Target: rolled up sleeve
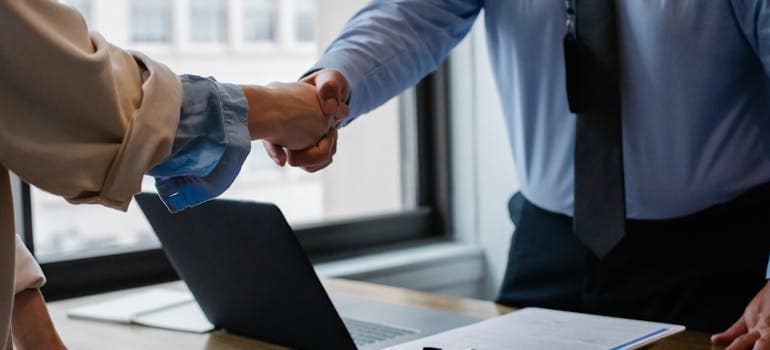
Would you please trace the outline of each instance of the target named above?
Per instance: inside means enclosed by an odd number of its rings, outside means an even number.
[[[170,156],[147,173],[156,179],[156,187],[160,197],[170,211],[177,212],[189,207],[196,206],[221,194],[228,188],[237,176],[250,150],[250,136],[247,124],[248,103],[241,89],[236,85],[219,83],[213,78],[207,78],[191,75],[180,76],[184,92],[179,124]]]
[[[0,163],[27,182],[74,203],[100,204],[125,211],[134,194],[140,191],[142,178],[147,171],[169,156],[179,117],[179,111],[182,100],[182,87],[177,75],[165,66],[140,53],[121,49],[97,33],[89,31],[84,20],[75,10],[55,1],[32,0],[0,0],[0,126]]]

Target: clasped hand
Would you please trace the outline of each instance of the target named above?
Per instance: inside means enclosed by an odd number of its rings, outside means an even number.
[[[254,119],[255,123],[251,126],[252,114],[250,107],[250,130],[252,130],[252,139],[261,139],[268,154],[279,166],[289,165],[301,168],[309,172],[316,172],[328,166],[335,155],[338,136],[336,126],[349,116],[349,109],[346,103],[349,96],[348,82],[339,72],[329,69],[324,69],[310,75],[298,83],[280,84],[271,84],[264,88],[252,87],[251,94],[244,88],[250,104],[259,104],[265,89],[272,97],[272,106],[256,106]]]
[[[336,151],[337,135],[336,126],[348,116],[349,110],[345,103],[349,94],[348,83],[338,71],[325,69],[314,73],[297,83],[272,83],[264,87],[258,86],[241,86],[249,103],[249,129],[253,140],[262,140],[268,154],[280,167],[287,163],[292,166],[300,167],[309,172],[315,172],[329,166]]]
[[[290,150],[301,150],[317,144],[321,138],[329,132],[335,125],[333,118],[325,116],[316,97],[313,86],[305,83],[272,83],[266,86],[241,86],[249,104],[248,121],[248,127],[252,140],[263,140]]]

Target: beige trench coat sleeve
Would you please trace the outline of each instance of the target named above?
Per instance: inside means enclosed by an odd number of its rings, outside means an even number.
[[[109,43],[97,33],[89,33],[86,24],[76,11],[51,0],[0,0],[0,222],[0,344],[7,344],[10,314],[14,290],[27,287],[14,284],[16,246],[12,221],[13,217],[6,168],[33,185],[63,197],[72,203],[95,203],[125,211],[133,194],[139,191],[143,174],[169,154],[178,123],[182,94],[181,84],[175,74],[164,66],[138,53],[125,51]],[[33,263],[31,256],[25,253],[19,264]],[[34,286],[42,280],[32,278],[29,286]]]
[[[169,155],[178,122],[182,96],[181,84],[175,74],[164,66],[140,54],[125,51],[110,44],[97,33],[89,33],[81,16],[70,8],[50,0],[0,0],[0,163],[37,187],[61,196],[74,203],[95,203],[125,210],[133,194],[139,191],[143,173]]]

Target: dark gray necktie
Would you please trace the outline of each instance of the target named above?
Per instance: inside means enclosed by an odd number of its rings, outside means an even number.
[[[622,239],[625,234],[625,199],[622,146],[621,103],[619,84],[619,70],[614,0],[565,0],[567,8],[567,33],[564,42],[568,100],[571,111],[577,114],[574,166],[574,231],[578,238],[599,258],[606,256]]]

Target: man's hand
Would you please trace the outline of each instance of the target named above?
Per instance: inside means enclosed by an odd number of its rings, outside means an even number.
[[[264,140],[263,144],[268,154],[278,165],[283,166],[288,162],[291,166],[300,167],[309,172],[316,172],[326,167],[331,163],[336,152],[337,134],[336,128],[332,128],[315,146],[302,150],[288,149],[268,140]],[[301,82],[315,86],[316,99],[322,107],[325,115],[333,119],[335,126],[349,116],[349,108],[347,103],[350,93],[349,83],[341,73],[332,69],[322,69],[304,78]]]
[[[325,137],[336,124],[333,118],[329,117],[324,114],[316,97],[314,86],[299,82],[297,83],[271,83],[265,87],[257,86],[245,86],[241,87],[249,103],[248,122],[249,131],[253,140],[259,139],[279,146],[288,150],[303,150],[317,145],[321,139]]]
[[[716,344],[723,345],[729,345],[725,350],[740,350],[744,349],[763,350],[770,350],[770,282],[767,283],[752,300],[745,310],[743,316],[734,324],[730,328],[723,332],[712,336],[711,341]]]

